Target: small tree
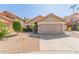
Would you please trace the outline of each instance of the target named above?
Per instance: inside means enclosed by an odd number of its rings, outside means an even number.
[[[8,29],[6,25],[6,24],[1,21],[0,22],[0,39],[1,39],[6,36],[7,32],[8,34]]]
[[[38,31],[38,25],[36,21],[32,26],[32,29],[34,33],[37,33]]]
[[[17,34],[18,36],[18,32],[22,31],[21,30],[21,25],[20,21],[13,21],[13,24],[12,25],[15,32],[16,30]]]

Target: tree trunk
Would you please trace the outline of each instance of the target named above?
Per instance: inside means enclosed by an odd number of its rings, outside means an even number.
[[[18,31],[17,34],[18,36]]]

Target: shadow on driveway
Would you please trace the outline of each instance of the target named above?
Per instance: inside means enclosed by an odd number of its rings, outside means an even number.
[[[34,38],[38,38],[46,40],[56,39],[61,38],[70,37],[70,36],[64,33],[52,34],[36,34],[32,33],[28,36]]]

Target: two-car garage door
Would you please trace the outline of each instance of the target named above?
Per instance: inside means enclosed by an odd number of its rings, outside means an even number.
[[[64,30],[64,24],[62,23],[58,23],[56,22],[52,23],[54,22],[50,23],[47,22],[48,23],[44,22],[42,22],[38,24],[38,33],[62,33]]]

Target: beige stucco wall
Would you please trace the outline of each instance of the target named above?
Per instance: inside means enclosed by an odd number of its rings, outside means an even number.
[[[44,24],[46,23],[42,24],[44,23],[38,25],[38,33],[63,33],[64,31],[64,24],[62,23],[48,23]]]

